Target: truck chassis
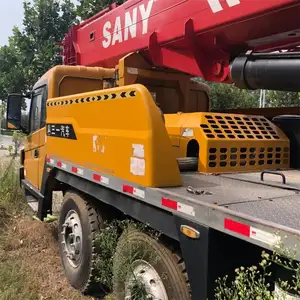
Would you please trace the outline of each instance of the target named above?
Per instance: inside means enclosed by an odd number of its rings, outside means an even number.
[[[33,187],[21,176],[22,183],[29,192],[39,199],[40,213],[51,212],[52,204],[51,189],[56,190],[61,183],[64,187],[71,187],[104,203],[116,209],[129,217],[146,224],[170,238],[179,244],[186,267],[192,291],[192,299],[204,299],[213,297],[213,280],[227,272],[231,273],[234,269],[244,263],[254,263],[263,249],[273,250],[277,243],[282,241],[285,247],[291,248],[299,243],[298,197],[300,190],[296,177],[298,171],[291,170],[280,173],[275,173],[268,171],[264,174],[260,172],[245,174],[202,175],[198,173],[182,173],[184,186],[176,188],[145,188],[106,174],[102,174],[67,161],[63,161],[56,157],[46,157],[47,176],[44,180],[42,194]],[[198,231],[200,238],[192,239],[182,233],[183,226],[188,226]],[[219,260],[218,271],[211,267]],[[282,174],[287,181],[284,185],[281,181]],[[219,247],[223,250],[222,254],[218,251]]]

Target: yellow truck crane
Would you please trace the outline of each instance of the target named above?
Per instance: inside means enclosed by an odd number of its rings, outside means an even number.
[[[204,1],[176,1],[130,0],[120,7],[115,5],[73,28],[64,40],[64,65],[53,68],[40,78],[31,92],[29,124],[21,124],[22,95],[14,94],[9,96],[7,106],[7,123],[9,129],[22,130],[28,134],[21,156],[20,180],[28,202],[41,220],[52,213],[53,192],[62,190],[64,198],[59,217],[59,245],[62,264],[67,278],[72,286],[85,294],[103,297],[103,285],[97,283],[94,262],[97,252],[95,238],[107,221],[128,219],[134,222],[145,224],[160,234],[160,239],[155,239],[146,233],[135,230],[128,235],[121,234],[114,257],[114,287],[118,299],[135,300],[130,288],[130,276],[120,279],[117,267],[124,253],[130,253],[132,248],[140,249],[131,266],[133,274],[143,282],[149,299],[172,300],[199,300],[214,299],[215,280],[224,275],[234,276],[235,267],[252,265],[258,262],[262,250],[272,251],[279,242],[285,247],[298,245],[300,233],[299,210],[299,120],[298,116],[277,116],[271,119],[261,115],[210,112],[209,87],[192,79],[196,76],[201,76],[208,80],[226,83],[234,82],[240,88],[264,88],[296,91],[298,86],[300,58],[297,52],[267,53],[283,45],[295,45],[298,37],[292,24],[298,24],[300,3],[291,0],[261,1],[254,6],[250,0]],[[293,273],[276,264],[272,273],[270,291],[280,291],[277,282],[281,279],[291,281]],[[275,17],[277,21],[274,28],[261,29],[266,20],[272,21]],[[300,299],[295,291],[282,291],[293,300]],[[295,22],[278,22],[287,18]]]

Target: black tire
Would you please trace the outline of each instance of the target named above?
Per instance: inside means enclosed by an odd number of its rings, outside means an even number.
[[[169,300],[190,300],[189,284],[188,281],[184,263],[180,256],[172,252],[166,247],[161,244],[157,241],[146,234],[135,230],[128,231],[125,231],[121,237],[120,237],[114,258],[114,268],[113,266],[114,276],[113,281],[116,300],[124,300],[125,296],[125,286],[126,278],[130,272],[133,261],[141,259],[147,262],[158,274],[162,282]],[[126,270],[130,271],[126,274]]]
[[[180,171],[197,171],[198,169],[198,158],[196,157],[184,157],[180,158],[177,158],[177,160]]]
[[[81,196],[74,192],[67,192],[64,197],[63,203],[60,212],[58,234],[59,232],[59,244],[61,261],[64,269],[65,275],[71,286],[86,295],[91,295],[102,296],[102,290],[100,284],[95,282],[95,271],[93,267],[96,254],[95,240],[95,236],[103,227],[103,221],[100,215],[92,205]],[[64,252],[66,249],[63,243],[64,239],[62,233],[64,229],[63,224],[65,223],[66,217],[70,211],[75,211],[77,214],[80,220],[82,231],[82,250],[80,254],[80,258],[76,267],[72,266],[72,265]]]

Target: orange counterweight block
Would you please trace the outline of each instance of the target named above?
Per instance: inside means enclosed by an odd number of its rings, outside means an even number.
[[[290,167],[290,142],[282,130],[277,127],[264,117],[244,115],[201,112],[202,113],[189,113],[167,114],[165,116],[166,127],[172,142],[174,152],[177,158],[182,157],[198,157],[198,171],[202,173],[218,173],[241,172],[270,169],[285,169]]]

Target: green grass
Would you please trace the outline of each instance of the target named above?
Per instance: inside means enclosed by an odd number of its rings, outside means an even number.
[[[22,263],[10,260],[0,263],[0,300],[16,300],[20,299],[20,300],[24,299],[29,300],[40,300],[39,294],[37,292],[37,288],[32,283],[27,280],[27,273],[23,270]]]
[[[0,162],[0,213],[5,217],[18,215],[24,213],[27,207],[23,199],[21,187],[20,189],[19,184],[19,172],[18,167],[19,163],[14,158],[9,160],[4,160]]]

